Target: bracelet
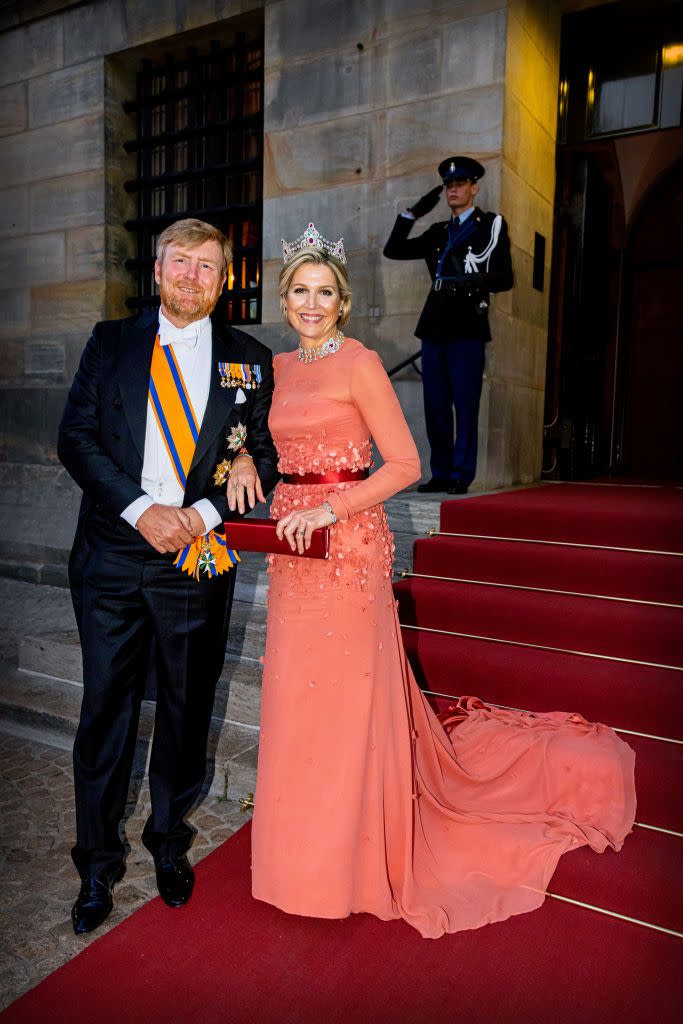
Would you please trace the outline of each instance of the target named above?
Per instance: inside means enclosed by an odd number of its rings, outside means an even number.
[[[239,449],[239,450],[236,457],[243,456],[245,456],[253,460],[253,456],[250,454],[246,448],[243,447]]]
[[[333,508],[329,502],[330,501],[323,501],[321,507],[325,508],[325,509],[332,517],[332,521],[331,526],[337,522],[337,517],[335,513]]]

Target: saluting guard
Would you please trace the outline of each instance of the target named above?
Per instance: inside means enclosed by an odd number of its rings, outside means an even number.
[[[480,162],[465,156],[448,157],[437,167],[443,182],[418,200],[406,213],[399,214],[383,252],[387,258],[399,260],[425,259],[433,282],[414,333],[422,341],[422,370],[426,426],[431,452],[431,479],[418,487],[418,491],[465,494],[476,473],[478,415],[485,361],[485,345],[491,338],[488,315],[489,293],[510,290],[513,280],[508,230],[503,216],[476,208],[474,203],[485,169]],[[444,189],[451,216],[449,220],[437,222],[416,238],[408,238],[415,221],[435,208]],[[453,425],[453,407],[455,411],[455,436]]]

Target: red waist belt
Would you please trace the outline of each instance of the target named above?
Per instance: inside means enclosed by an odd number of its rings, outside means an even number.
[[[294,474],[284,474],[281,481],[286,484],[320,485],[357,481],[365,479],[369,476],[369,469],[355,470],[343,470],[334,472],[320,473]]]

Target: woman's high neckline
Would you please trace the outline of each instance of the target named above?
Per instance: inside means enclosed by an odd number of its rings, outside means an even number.
[[[297,352],[299,361],[305,363],[311,363],[327,357],[334,354],[339,351],[345,340],[345,336],[338,328],[333,335],[320,345],[313,347],[304,347],[300,341]]]

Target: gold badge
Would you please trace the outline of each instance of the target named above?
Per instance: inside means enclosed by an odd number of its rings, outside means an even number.
[[[217,464],[214,474],[214,483],[217,487],[226,482],[229,475],[232,464],[230,460],[225,459]]]

